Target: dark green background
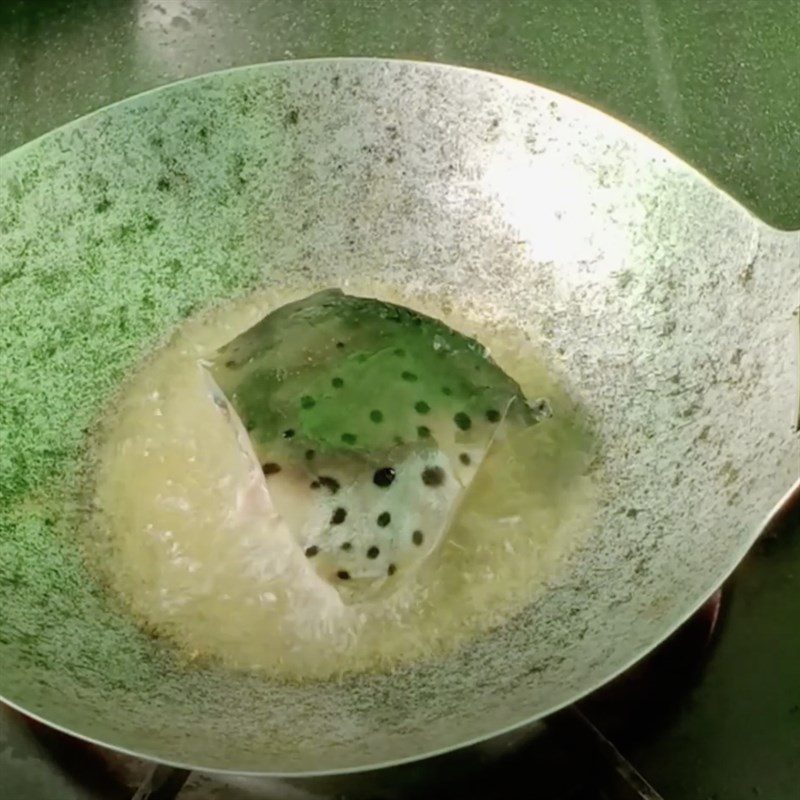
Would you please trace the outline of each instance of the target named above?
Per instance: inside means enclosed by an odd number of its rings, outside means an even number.
[[[798,66],[799,3],[794,0],[413,0],[394,3],[381,0],[59,0],[0,0],[0,153],[84,113],[134,93],[184,77],[236,65],[289,58],[347,55],[373,55],[420,58],[481,67],[530,79],[584,99],[646,131],[700,169],[770,223],[783,228],[800,228],[800,70]]]
[[[94,109],[152,87],[212,70],[263,61],[320,56],[361,55],[408,57],[470,65],[522,77],[584,99],[643,130],[693,164],[773,226],[800,229],[800,2],[793,0],[473,0],[387,2],[380,0],[151,0],[0,0],[0,153]],[[634,746],[627,753],[668,800],[785,800],[796,798],[800,781],[800,531],[794,523],[767,547],[758,547],[739,571],[725,633],[700,685],[689,694],[659,739]]]

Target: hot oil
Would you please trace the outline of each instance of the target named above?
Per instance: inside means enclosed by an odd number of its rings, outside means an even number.
[[[208,387],[198,361],[293,297],[264,292],[187,322],[167,345],[152,355],[121,391],[105,419],[94,459],[95,514],[87,527],[89,555],[114,590],[146,628],[172,640],[188,658],[215,659],[232,668],[259,670],[286,679],[328,678],[346,672],[381,669],[435,657],[500,624],[532,599],[558,571],[569,551],[588,534],[598,489],[591,472],[592,441],[575,407],[549,373],[535,348],[516,332],[482,329],[431,298],[426,302],[387,293],[382,286],[381,298],[418,308],[479,339],[507,373],[517,380],[529,397],[548,397],[554,417],[531,428],[513,430],[495,441],[442,546],[422,569],[391,595],[376,602],[345,606],[332,588],[314,577],[300,548],[276,533],[269,518],[234,513],[235,499],[248,483],[248,470],[224,417],[209,399]]]

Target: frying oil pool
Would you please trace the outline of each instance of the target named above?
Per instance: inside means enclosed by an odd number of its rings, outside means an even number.
[[[389,596],[376,602],[346,605],[308,582],[303,558],[286,560],[266,520],[243,519],[233,511],[234,499],[248,479],[247,466],[233,440],[230,427],[211,399],[199,362],[280,305],[298,298],[264,292],[186,322],[167,344],[153,354],[127,382],[104,420],[93,461],[94,514],[87,539],[90,560],[145,628],[173,641],[187,659],[214,659],[232,668],[255,670],[290,680],[330,678],[346,672],[387,669],[400,664],[435,658],[504,621],[532,600],[589,530],[598,488],[590,467],[593,457],[592,440],[578,410],[549,373],[535,348],[518,333],[481,329],[457,313],[442,314],[436,303],[393,296],[383,288],[380,297],[433,315],[485,344],[502,369],[517,380],[528,397],[548,397],[554,416],[536,425],[496,439],[444,541],[422,570]]]

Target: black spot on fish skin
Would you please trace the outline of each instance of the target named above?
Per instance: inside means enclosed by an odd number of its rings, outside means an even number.
[[[393,482],[396,476],[395,470],[391,467],[384,467],[376,471],[373,476],[373,481],[375,485],[384,488],[388,488]]]
[[[457,412],[454,417],[454,421],[456,425],[460,430],[465,431],[470,430],[472,423],[471,418],[464,412]]]
[[[331,520],[331,525],[337,525],[342,524],[345,520],[347,516],[347,511],[342,507],[338,507],[333,513]]]
[[[431,467],[426,467],[422,473],[422,480],[425,485],[431,487],[437,487],[443,484],[445,479],[445,472],[440,466],[433,466]]]
[[[340,490],[340,484],[338,480],[329,476],[319,476],[317,479],[318,484],[329,490],[334,495]]]

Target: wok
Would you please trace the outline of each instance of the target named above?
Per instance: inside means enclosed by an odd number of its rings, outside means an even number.
[[[338,59],[263,65],[209,75],[136,96],[55,131],[0,158],[0,692],[11,705],[78,736],[165,762],[240,773],[307,774],[364,769],[441,752],[527,723],[578,699],[636,661],[674,630],[726,578],[767,522],[798,489],[796,310],[800,288],[800,235],[771,229],[663,148],[597,110],[537,86],[469,69],[396,61]],[[209,665],[187,665],[116,610],[81,558],[63,511],[87,432],[127,371],[188,315],[261,286],[342,285],[350,275],[438,292],[530,333],[572,396],[587,409],[597,427],[606,484],[591,534],[542,594],[503,626],[447,657],[400,671],[295,687]]]

